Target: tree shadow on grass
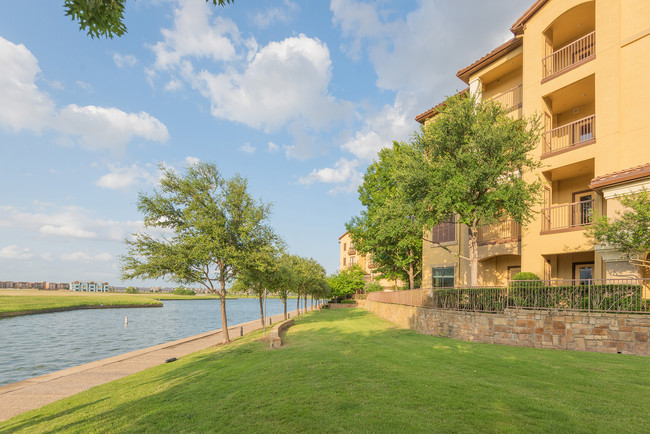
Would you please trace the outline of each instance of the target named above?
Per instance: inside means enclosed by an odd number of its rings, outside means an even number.
[[[49,414],[32,417],[26,420],[21,420],[12,424],[11,421],[16,419],[12,418],[4,422],[0,422],[0,425],[6,425],[4,426],[0,426],[0,433],[9,433],[24,430],[37,425],[46,424],[63,416],[77,412],[83,411],[84,409],[98,404],[106,400],[108,398],[100,398],[95,400],[79,404],[61,411]]]

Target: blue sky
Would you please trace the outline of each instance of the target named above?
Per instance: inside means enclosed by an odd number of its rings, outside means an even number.
[[[360,211],[356,190],[365,169],[380,148],[408,138],[419,126],[413,118],[465,86],[454,74],[512,36],[508,29],[533,0],[366,1],[344,0],[318,1],[239,1],[224,8],[207,5],[203,0],[129,0],[126,10],[127,35],[112,39],[89,39],[63,12],[63,0],[28,0],[5,4],[0,19],[0,148],[2,167],[0,206],[0,280],[54,281],[105,280],[119,286],[119,256],[125,252],[123,240],[131,232],[143,230],[136,204],[138,191],[151,192],[156,183],[158,163],[180,170],[196,160],[214,161],[226,177],[238,173],[247,178],[253,196],[274,204],[271,222],[293,253],[315,258],[331,273],[338,269],[338,238],[344,231],[344,223]]]

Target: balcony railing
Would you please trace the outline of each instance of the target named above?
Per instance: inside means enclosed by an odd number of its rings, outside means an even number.
[[[521,107],[522,101],[522,86],[521,84],[507,91],[493,97],[489,100],[502,104],[503,108],[508,112]]]
[[[570,123],[553,129],[543,134],[543,148],[542,157],[546,155],[591,141],[595,139],[595,115],[592,115]]]
[[[478,227],[478,244],[481,245],[492,244],[516,241],[520,239],[521,235],[521,229],[519,223],[512,220],[505,220],[497,223],[482,225]]]
[[[348,255],[352,255],[356,254],[356,249],[352,248],[349,248],[348,251]]]
[[[543,79],[565,71],[581,62],[587,61],[595,56],[595,31],[594,31],[545,57],[542,59],[543,71]]]
[[[542,210],[542,232],[546,232],[565,229],[580,227],[593,223],[593,211],[595,204],[595,199],[591,199],[583,201],[549,207]]]

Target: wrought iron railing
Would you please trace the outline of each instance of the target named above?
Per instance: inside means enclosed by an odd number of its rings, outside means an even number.
[[[595,203],[595,199],[588,200],[567,204],[557,205],[542,209],[542,232],[547,232],[557,230],[573,228],[589,225],[593,222],[593,216]]]
[[[595,139],[595,115],[586,117],[548,131],[543,134],[543,147],[542,156],[543,156],[587,142]]]
[[[562,72],[583,61],[585,61],[595,56],[595,31],[555,51],[542,59],[543,75],[543,79]]]
[[[512,220],[506,220],[491,224],[486,224],[478,227],[478,244],[481,245],[496,243],[510,242],[519,240],[521,236],[521,231],[520,224]]]
[[[495,96],[489,100],[502,104],[505,110],[509,112],[521,106],[523,100],[522,95],[522,86],[521,84],[513,88]]]
[[[348,255],[352,255],[356,254],[356,249],[352,248],[349,248],[348,251]]]
[[[574,311],[630,313],[643,313],[650,314],[650,279],[598,279],[564,280],[554,279],[531,281],[510,281],[507,286],[496,286],[442,288],[387,292],[375,292],[367,294],[367,300],[371,301],[436,309],[496,313],[508,308],[523,309]]]

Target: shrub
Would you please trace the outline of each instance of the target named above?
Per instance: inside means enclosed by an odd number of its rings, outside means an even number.
[[[383,288],[379,283],[375,281],[370,281],[372,282],[366,282],[363,289],[365,293],[375,292],[384,290],[383,289]]]
[[[192,289],[187,289],[183,287],[178,287],[173,290],[173,294],[176,295],[183,295],[192,296],[196,295],[195,291],[191,290]]]
[[[139,292],[139,290],[137,288],[133,287],[128,287],[125,289],[125,293],[134,294],[138,294]]]
[[[342,304],[352,304],[356,303],[356,300],[350,299],[346,299],[339,302]]]

